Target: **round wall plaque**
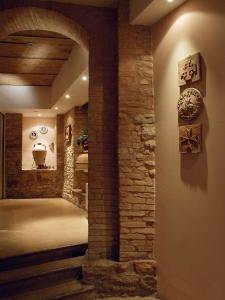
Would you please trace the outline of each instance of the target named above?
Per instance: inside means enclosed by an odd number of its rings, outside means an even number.
[[[30,136],[29,134],[30,139],[34,140],[37,139],[38,135],[37,131],[31,131]]]
[[[43,134],[47,134],[48,130],[49,129],[45,126],[41,126],[40,129],[40,133]]]
[[[183,120],[187,121],[191,121],[197,118],[200,114],[203,108],[203,98],[200,91],[194,88],[189,88],[185,90],[182,93],[178,102],[178,111],[179,117]]]

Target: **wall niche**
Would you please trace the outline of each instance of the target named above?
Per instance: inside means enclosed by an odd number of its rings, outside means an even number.
[[[57,163],[56,130],[56,118],[44,117],[37,117],[39,118],[31,117],[23,117],[22,138],[22,170],[56,170]]]

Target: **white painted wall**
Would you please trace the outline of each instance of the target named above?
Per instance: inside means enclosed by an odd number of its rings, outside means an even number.
[[[225,184],[224,180],[225,160],[225,140],[224,136],[225,128],[225,50],[225,2],[220,0],[190,0],[181,7],[156,25],[153,29],[154,57],[154,74],[157,127],[157,166],[156,233],[157,240],[156,251],[158,267],[160,299],[169,300],[225,300]],[[195,52],[200,52],[203,59],[203,81],[198,86],[204,95],[205,108],[199,119],[194,122],[201,122],[203,127],[203,152],[198,155],[181,155],[179,152],[177,103],[180,91],[178,85],[177,65],[178,61]]]
[[[54,106],[59,99],[64,95],[71,86],[88,67],[88,52],[84,49],[79,46],[80,45],[75,45],[71,53],[69,58],[64,64],[62,68],[54,81],[52,87],[51,102],[51,106]],[[74,97],[74,99],[76,97],[76,93],[75,92]]]
[[[51,89],[50,87],[26,86],[15,86],[3,85],[5,86],[0,86],[0,111],[3,111],[8,109],[17,108],[28,108],[37,109],[35,108],[45,109],[50,107],[50,103]]]
[[[46,145],[47,154],[46,159],[46,165],[51,166],[51,170],[56,168],[56,156],[57,152],[56,137],[56,118],[34,118],[24,117],[23,120],[22,143],[22,170],[31,170],[33,165],[35,166],[32,153],[33,148],[34,144],[40,142]],[[30,132],[34,130],[38,132],[38,138],[35,140],[30,139]],[[45,134],[40,134],[40,127],[44,125],[48,128],[48,132]],[[49,148],[49,144],[54,142],[54,152]]]

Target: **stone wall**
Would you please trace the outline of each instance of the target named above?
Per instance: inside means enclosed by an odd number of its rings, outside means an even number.
[[[22,170],[22,114],[5,114],[5,155],[6,177],[6,198],[29,198],[52,197],[61,197],[62,193],[63,175],[63,116],[57,116],[57,170]]]
[[[155,128],[153,78],[153,62],[151,33],[149,27],[141,26],[133,26],[129,25],[129,15],[128,0],[120,0],[118,30],[119,40],[119,187],[120,209],[120,261],[128,261],[134,259],[154,259],[154,253],[153,249],[154,244],[155,200]]]
[[[78,189],[79,187],[77,182],[77,178],[75,170],[76,168],[76,160],[79,154],[83,152],[81,147],[77,146],[77,139],[83,131],[84,127],[88,127],[88,105],[84,105],[83,107],[76,107],[69,111],[64,117],[64,128],[70,124],[72,128],[72,138],[70,143],[64,143],[64,177],[63,194],[63,198],[64,198],[83,208],[85,206],[84,199],[81,194],[73,193],[73,189]]]
[[[88,284],[94,284],[97,296],[101,298],[112,296],[118,297],[123,296],[140,296],[155,295],[157,294],[156,287],[156,268],[155,261],[151,260],[135,260],[131,262],[115,262],[107,260],[97,260],[99,261],[85,263],[83,268],[84,282]]]

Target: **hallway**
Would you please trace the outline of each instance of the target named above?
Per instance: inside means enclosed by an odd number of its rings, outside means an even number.
[[[0,259],[13,256],[37,252],[46,250],[75,245],[84,244],[88,243],[88,226],[87,213],[77,207],[71,203],[61,198],[49,199],[42,198],[44,199],[27,199],[1,200],[0,203]]]

